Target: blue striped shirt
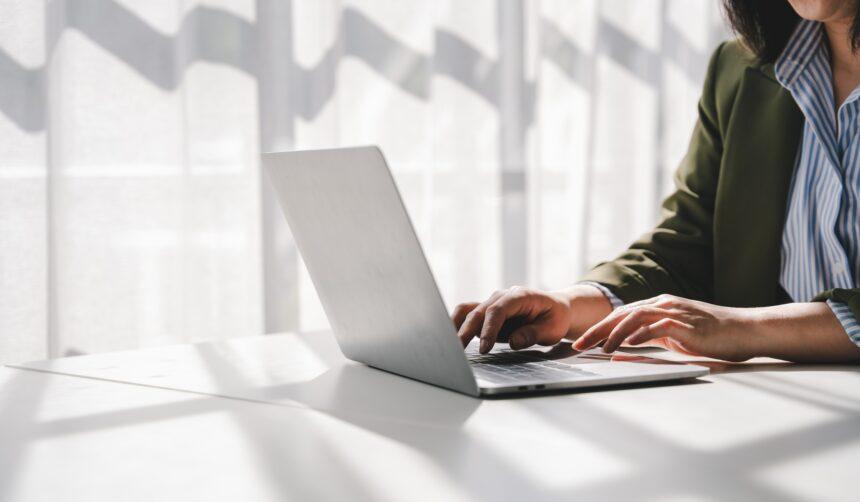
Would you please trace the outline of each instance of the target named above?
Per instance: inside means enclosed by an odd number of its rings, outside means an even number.
[[[860,236],[858,232],[858,219],[860,212],[860,124],[857,117],[860,110],[860,88],[854,90],[836,111],[828,44],[820,22],[801,20],[775,65],[775,74],[780,84],[790,92],[805,117],[800,145],[794,169],[782,242],[781,285],[795,302],[806,302],[822,291],[834,288],[855,288],[860,278]],[[860,345],[860,326],[846,304],[834,301],[827,301],[853,343]]]
[[[807,302],[823,291],[834,288],[856,289],[860,276],[860,145],[860,87],[854,90],[836,112],[828,47],[822,25],[817,22],[801,20],[775,65],[775,74],[780,84],[790,92],[805,117],[800,146],[794,168],[782,241],[780,283],[794,302]],[[860,324],[846,304],[829,299],[828,304],[853,342],[860,345]],[[607,288],[597,283],[587,282],[601,290],[615,308],[624,305],[622,301]]]

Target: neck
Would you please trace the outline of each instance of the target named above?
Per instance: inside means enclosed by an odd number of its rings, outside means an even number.
[[[852,47],[850,34],[853,18],[841,18],[823,22],[830,50],[831,66],[835,104],[837,109],[854,89],[860,86],[860,50],[856,54]]]
[[[851,40],[850,36],[851,28],[851,19],[839,19],[824,22],[824,27],[828,39],[831,55],[831,63],[834,70],[846,71],[860,74],[860,53],[855,53],[851,45]]]

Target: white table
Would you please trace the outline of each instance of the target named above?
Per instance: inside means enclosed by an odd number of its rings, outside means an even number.
[[[559,500],[857,500],[860,494],[857,472],[860,453],[860,366],[798,366],[772,361],[756,361],[739,365],[714,365],[714,374],[695,383],[651,386],[506,399],[478,400],[344,361],[329,333],[273,335],[52,360],[0,368],[0,501],[221,500]]]

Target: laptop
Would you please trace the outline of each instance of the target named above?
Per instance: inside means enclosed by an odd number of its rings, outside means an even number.
[[[549,348],[515,351],[500,343],[489,354],[479,355],[475,343],[463,349],[392,175],[379,147],[361,147],[262,154],[262,160],[341,350],[347,358],[392,373],[473,396],[481,396],[695,378],[709,373],[707,368],[631,355],[607,355],[597,350],[579,353],[564,342]]]

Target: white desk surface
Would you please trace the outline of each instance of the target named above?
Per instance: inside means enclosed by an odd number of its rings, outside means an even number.
[[[482,401],[344,361],[329,333],[275,335],[67,358],[0,368],[0,501],[235,500],[559,500],[857,500],[860,495],[856,472],[860,453],[860,366],[797,366],[771,361],[712,366],[715,373],[696,382]]]

